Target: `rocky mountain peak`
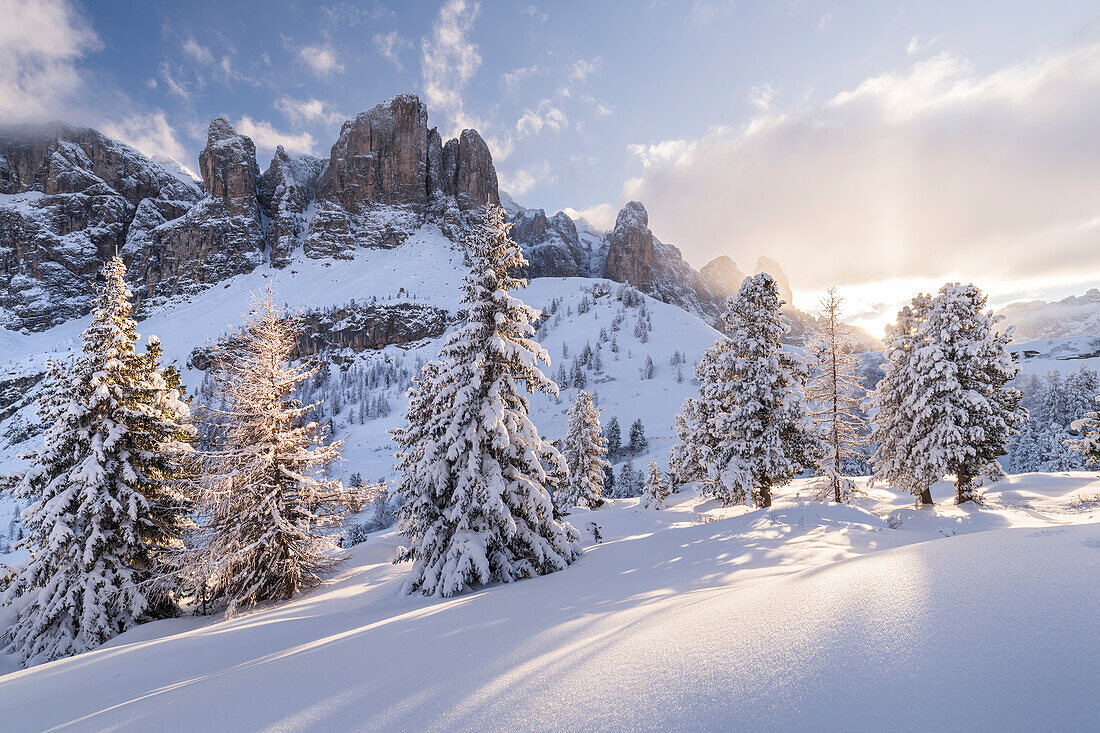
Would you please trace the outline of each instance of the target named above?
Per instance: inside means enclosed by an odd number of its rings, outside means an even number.
[[[231,213],[258,218],[259,213],[256,195],[260,174],[256,159],[255,145],[249,137],[238,134],[229,122],[224,117],[215,117],[208,128],[207,144],[199,156],[200,174],[203,180],[203,187],[206,194],[222,201]]]
[[[765,272],[772,276],[776,283],[779,291],[780,298],[783,299],[788,307],[793,307],[793,293],[789,282],[789,278],[776,261],[767,257],[759,257],[753,274]]]
[[[648,213],[643,204],[637,201],[629,201],[618,214],[616,220],[615,229],[625,228],[644,229],[648,227]]]
[[[715,293],[729,296],[737,293],[745,277],[745,273],[741,271],[729,256],[722,255],[712,260],[701,269],[700,273],[705,281]]]

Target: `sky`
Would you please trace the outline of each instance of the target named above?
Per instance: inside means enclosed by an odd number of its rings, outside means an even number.
[[[153,156],[170,156],[194,170],[210,119],[221,114],[256,142],[262,169],[277,145],[326,157],[343,121],[399,92],[416,92],[428,106],[430,123],[447,136],[474,126],[490,144],[503,188],[524,206],[564,211],[606,229],[627,200],[643,201],[654,233],[697,267],[724,253],[748,271],[760,255],[776,259],[790,276],[798,306],[812,311],[824,289],[835,285],[846,298],[850,319],[879,333],[902,301],[950,280],[974,281],[988,291],[993,306],[1025,298],[1060,298],[1100,284],[1100,8],[1092,2],[865,2],[684,0],[497,2],[490,0],[282,2],[81,2],[77,0],[0,0],[0,123],[56,119],[91,125]]]

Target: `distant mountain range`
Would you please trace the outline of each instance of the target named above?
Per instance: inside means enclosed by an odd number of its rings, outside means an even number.
[[[997,312],[1005,316],[1004,323],[1015,327],[1014,339],[1019,342],[1073,336],[1100,334],[1100,290],[1094,288],[1079,296],[1070,296],[1058,301],[1023,301],[1009,304]]]

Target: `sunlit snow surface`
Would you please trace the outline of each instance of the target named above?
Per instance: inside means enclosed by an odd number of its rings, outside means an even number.
[[[555,574],[441,600],[399,595],[405,566],[391,564],[398,538],[386,532],[353,549],[345,567],[323,586],[293,601],[232,620],[186,618],[143,625],[92,653],[0,677],[0,703],[6,730],[35,730],[68,725],[73,729],[185,730],[334,729],[404,730],[811,729],[1091,729],[1100,713],[1096,641],[1100,636],[1100,483],[1094,474],[1032,475],[992,486],[986,508],[916,510],[889,491],[877,490],[848,507],[797,499],[806,483],[796,481],[771,510],[723,509],[689,492],[673,496],[667,512],[639,511],[631,498],[593,512],[577,510],[569,517],[579,529],[597,521],[604,537],[573,566]],[[950,486],[936,486],[936,499],[949,497]]]

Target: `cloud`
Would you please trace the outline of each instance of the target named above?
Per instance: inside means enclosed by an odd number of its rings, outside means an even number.
[[[733,8],[733,4],[732,0],[694,0],[690,13],[691,21],[697,25],[706,25],[719,20],[729,14]]]
[[[820,17],[818,24],[818,31],[824,31],[828,30],[831,26],[832,18],[830,13],[826,13]]]
[[[108,136],[120,140],[137,149],[150,158],[172,158],[182,163],[188,157],[185,149],[176,136],[176,131],[168,122],[164,111],[159,109],[152,112],[141,114],[130,114],[117,119],[104,120],[98,124],[99,129]]]
[[[360,5],[354,5],[348,2],[340,2],[330,6],[325,6],[320,9],[321,14],[329,24],[344,27],[355,27],[371,21],[382,20],[395,15],[394,11],[390,10],[377,0],[371,0],[371,2]]]
[[[158,65],[158,73],[166,91],[172,95],[177,97],[186,102],[190,102],[192,95],[191,88],[191,84],[177,77],[177,71],[167,60]]]
[[[290,151],[310,153],[313,149],[315,144],[315,138],[309,133],[292,134],[279,131],[266,121],[257,121],[246,115],[241,117],[235,126],[238,132],[251,138],[258,148],[273,150],[279,145]]]
[[[401,50],[412,45],[409,41],[402,36],[395,30],[385,34],[374,34],[373,41],[375,50],[393,65],[399,71],[404,70],[400,57]]]
[[[573,82],[586,83],[590,77],[599,71],[602,65],[602,58],[598,56],[591,59],[578,59],[570,68],[569,80]]]
[[[317,77],[327,77],[334,73],[340,73],[344,72],[344,67],[340,62],[334,49],[327,45],[312,45],[302,47],[298,52],[298,58],[309,67]]]
[[[463,94],[465,88],[481,65],[481,58],[477,45],[468,38],[480,9],[479,3],[468,0],[447,0],[441,8],[429,37],[422,39],[421,46],[422,55],[421,64],[422,83],[428,104],[451,119],[455,133],[463,127],[476,127],[476,121],[465,112]]]
[[[0,54],[0,120],[7,122],[37,121],[66,113],[74,94],[81,90],[82,80],[76,62],[85,55],[102,47],[93,30],[68,2],[61,0],[0,0]]]
[[[212,64],[214,61],[214,57],[210,49],[201,45],[193,38],[189,38],[182,46],[183,52],[194,60],[204,64]]]
[[[597,103],[596,108],[596,112],[601,116],[609,116],[613,114],[613,109],[604,105],[600,103]]]
[[[501,79],[505,86],[506,91],[510,94],[514,94],[519,91],[520,87],[525,81],[541,71],[540,66],[519,67],[514,69],[501,75]]]
[[[548,161],[544,160],[534,165],[517,171],[513,174],[505,177],[501,183],[501,188],[505,189],[512,195],[523,195],[539,184],[556,182],[557,178],[551,174],[551,168]]]
[[[568,120],[564,113],[548,99],[544,99],[539,104],[536,110],[526,109],[515,125],[517,133],[521,136],[537,134],[544,128],[554,132],[559,131],[567,126]]]
[[[753,86],[750,90],[748,97],[749,102],[756,108],[761,111],[766,111],[769,107],[776,91],[770,83]]]
[[[317,123],[333,124],[344,121],[348,117],[334,109],[331,104],[315,98],[304,100],[296,99],[283,95],[275,101],[273,106],[287,117],[294,124]]]
[[[921,44],[916,36],[912,37],[906,47],[906,54],[911,57],[917,54],[922,50],[926,50],[934,45],[939,41],[940,37],[939,34],[923,44]]]
[[[534,5],[528,5],[520,8],[520,13],[528,16],[534,24],[543,24],[548,20],[549,16]]]
[[[1100,115],[1100,44],[1080,46],[981,76],[967,60],[947,53],[872,77],[822,103],[782,112],[762,111],[744,127],[717,126],[698,139],[676,139],[629,147],[643,170],[624,185],[624,195],[646,202],[654,227],[698,265],[722,253],[747,262],[762,254],[778,259],[799,287],[810,289],[883,281],[897,276],[1003,282],[1023,278],[1045,278],[1045,282],[1100,272],[1099,228],[1088,225],[1100,216],[1100,145],[1095,128]]]
[[[577,210],[569,207],[562,210],[573,219],[584,219],[597,230],[608,231],[613,228],[619,209],[607,203],[600,203],[581,210]]]

